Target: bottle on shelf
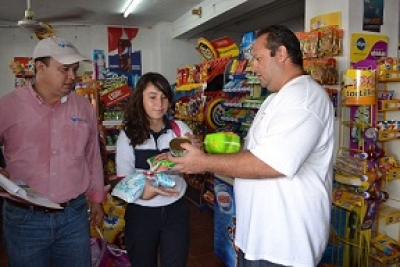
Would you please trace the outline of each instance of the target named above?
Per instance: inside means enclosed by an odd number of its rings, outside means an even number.
[[[132,70],[131,63],[131,52],[132,54],[131,42],[126,34],[124,29],[122,29],[122,35],[118,42],[118,54],[119,66],[121,70],[125,72],[129,72]]]
[[[104,58],[104,54],[102,53],[98,53],[97,56],[96,60],[96,64],[97,70],[96,70],[98,77],[97,75],[97,80],[103,80],[105,78],[104,75],[104,71],[106,67],[105,59]]]

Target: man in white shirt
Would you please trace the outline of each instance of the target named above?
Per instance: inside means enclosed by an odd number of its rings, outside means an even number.
[[[257,75],[262,86],[266,87],[272,94],[265,100],[257,114],[247,135],[243,150],[236,154],[219,155],[207,154],[187,144],[181,146],[189,151],[185,156],[179,158],[169,157],[177,164],[175,170],[187,173],[197,173],[207,171],[226,176],[235,177],[234,190],[236,205],[236,233],[235,244],[239,249],[239,267],[263,267],[282,266],[305,267],[317,266],[328,242],[333,172],[332,167],[334,140],[334,112],[332,104],[324,89],[309,76],[304,74],[302,55],[299,42],[294,33],[284,26],[273,25],[259,32],[253,47],[253,70]]]

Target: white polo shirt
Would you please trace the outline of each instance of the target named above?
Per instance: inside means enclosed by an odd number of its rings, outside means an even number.
[[[305,75],[288,82],[279,92],[268,97],[261,107],[248,133],[244,148],[273,168],[286,176],[281,178],[251,179],[234,179],[237,223],[235,244],[245,253],[247,260],[267,260],[274,263],[296,267],[307,267],[316,266],[320,260],[328,241],[330,216],[332,184],[333,175],[332,164],[334,141],[333,135],[334,129],[334,111],[330,100],[324,89],[310,77]]]

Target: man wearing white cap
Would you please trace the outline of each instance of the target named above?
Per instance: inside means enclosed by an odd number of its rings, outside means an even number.
[[[46,197],[62,206],[61,210],[51,209],[7,199],[3,207],[3,231],[6,249],[11,267],[26,266],[35,267],[62,266],[90,267],[89,224],[87,209],[87,199],[90,203],[90,220],[95,224],[100,224],[104,215],[101,204],[105,198],[105,192],[98,138],[97,120],[95,110],[87,99],[72,92],[75,83],[80,61],[91,61],[85,57],[68,41],[55,37],[40,40],[33,53],[36,71],[35,76],[30,85],[19,88],[0,98],[0,144],[4,144],[4,154],[7,164],[7,168],[0,173],[9,173],[9,179],[22,181]]]

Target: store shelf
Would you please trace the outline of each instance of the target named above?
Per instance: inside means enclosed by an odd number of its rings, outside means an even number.
[[[379,71],[379,81],[382,82],[400,82],[400,71],[386,70],[381,70],[383,71]]]
[[[228,93],[240,93],[251,92],[252,88],[252,87],[248,86],[250,87],[241,87],[229,88],[225,88],[224,87],[223,92]]]
[[[395,208],[391,206],[385,204],[381,204],[378,211],[380,218],[384,219],[386,225],[388,225],[398,223],[400,222],[400,209]]]
[[[178,91],[185,91],[198,90],[202,90],[204,85],[203,83],[187,83],[189,84],[180,85],[175,87],[175,90]]]
[[[106,120],[102,122],[102,125],[106,127],[114,127],[123,125],[123,121],[121,120]]]
[[[398,139],[400,138],[400,129],[394,129],[392,130],[380,130],[378,133],[378,141],[381,142],[386,142]]]
[[[116,148],[116,146],[114,145],[110,146],[106,146],[106,150],[109,152],[115,152]]]
[[[390,181],[395,179],[399,179],[400,177],[400,167],[394,167],[388,171],[387,176],[387,180]]]
[[[379,112],[388,111],[399,111],[400,109],[400,99],[390,99],[388,100],[379,100],[378,103],[378,110]]]
[[[245,100],[243,104],[243,107],[246,108],[259,109],[264,101],[264,99],[260,100]]]
[[[227,77],[231,80],[235,80],[233,79],[238,80],[243,79],[247,79],[247,75],[245,74],[232,74]]]

